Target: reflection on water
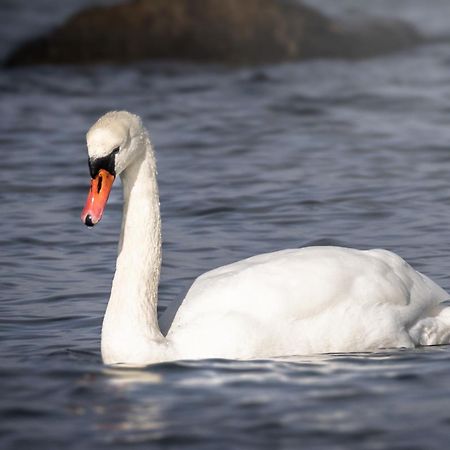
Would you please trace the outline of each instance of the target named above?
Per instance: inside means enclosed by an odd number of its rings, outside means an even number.
[[[95,394],[95,398],[87,397],[88,404],[78,404],[77,414],[91,416],[87,431],[94,433],[96,445],[142,445],[146,444],[184,446],[210,445],[214,449],[220,439],[220,448],[250,444],[269,448],[281,444],[288,447],[300,441],[309,446],[345,443],[356,448],[373,448],[388,443],[408,446],[414,442],[418,448],[434,448],[433,442],[445,442],[446,430],[444,425],[449,423],[450,416],[446,407],[449,392],[448,383],[442,379],[436,380],[436,367],[445,367],[448,357],[448,349],[425,349],[410,351],[381,352],[377,354],[323,355],[304,358],[292,357],[273,360],[239,361],[214,360],[195,362],[164,363],[142,370],[104,369],[94,377],[86,378],[80,384]],[[426,430],[436,424],[436,434],[431,437]]]
[[[444,448],[448,441],[450,414],[448,410],[449,347],[431,348],[363,355],[327,355],[305,358],[295,356],[272,361],[210,361],[169,363],[138,370],[104,368],[101,363],[99,349],[100,326],[111,283],[120,224],[121,192],[117,185],[100,227],[88,231],[78,219],[89,181],[84,134],[94,120],[109,109],[128,109],[141,115],[150,130],[158,160],[163,226],[164,256],[160,294],[160,309],[182,296],[195,277],[207,270],[256,253],[311,244],[337,244],[362,248],[383,247],[395,251],[448,290],[450,285],[448,170],[450,166],[450,48],[439,43],[390,57],[358,62],[321,61],[246,69],[146,63],[126,67],[38,68],[0,72],[0,199],[4,218],[0,223],[0,437],[2,449],[183,448],[375,448]]]

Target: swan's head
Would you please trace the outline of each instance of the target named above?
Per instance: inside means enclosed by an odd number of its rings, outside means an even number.
[[[143,138],[143,130],[141,119],[137,116],[125,111],[113,111],[104,115],[91,127],[86,136],[89,160],[89,168],[91,176],[91,184],[86,203],[81,215],[81,220],[88,226],[92,227],[100,221],[115,178],[127,169],[130,163],[134,161],[143,147],[139,144]]]

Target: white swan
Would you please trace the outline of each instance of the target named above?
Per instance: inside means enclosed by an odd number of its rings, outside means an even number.
[[[329,352],[360,352],[383,348],[450,343],[450,307],[445,302],[449,297],[446,292],[428,278],[416,271],[397,255],[385,250],[364,251],[334,247],[314,247],[287,250],[255,256],[205,273],[195,281],[178,310],[166,337],[160,331],[157,316],[157,294],[161,261],[161,234],[158,191],[154,153],[147,133],[138,116],[123,111],[107,113],[94,124],[87,134],[87,141],[92,182],[81,220],[91,227],[100,220],[114,177],[121,175],[124,193],[124,210],[117,265],[109,301],[103,323],[101,348],[104,364],[142,365],[170,360],[214,357],[223,358],[257,358]]]

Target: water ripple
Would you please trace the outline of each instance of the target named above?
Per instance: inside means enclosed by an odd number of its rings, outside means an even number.
[[[206,360],[164,363],[141,370],[110,369],[101,364],[99,346],[101,321],[110,288],[120,227],[121,195],[119,186],[114,187],[102,225],[88,232],[78,218],[89,184],[84,135],[91,123],[108,109],[129,109],[141,115],[150,129],[158,160],[163,225],[164,253],[159,312],[185,293],[194,278],[206,270],[261,252],[310,245],[338,245],[363,248],[384,247],[397,252],[449,290],[450,257],[446,246],[450,216],[447,172],[450,155],[448,45],[434,45],[411,52],[362,62],[320,61],[248,69],[143,63],[128,67],[34,68],[0,72],[0,143],[2,153],[0,198],[4,215],[0,225],[0,360],[0,436],[2,449],[57,448],[230,448],[445,448],[448,442],[449,347],[388,351],[371,354],[339,354],[251,361]]]

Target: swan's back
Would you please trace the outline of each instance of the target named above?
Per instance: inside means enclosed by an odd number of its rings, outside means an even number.
[[[250,352],[255,356],[343,351],[361,351],[384,347],[414,346],[409,332],[420,320],[434,314],[435,308],[448,297],[447,293],[428,278],[416,271],[400,257],[386,250],[358,250],[335,247],[308,247],[259,255],[207,272],[195,281],[178,311],[168,335],[182,347],[197,348],[200,353],[215,349],[223,342],[224,353],[236,353],[236,347],[241,346],[243,355]]]

